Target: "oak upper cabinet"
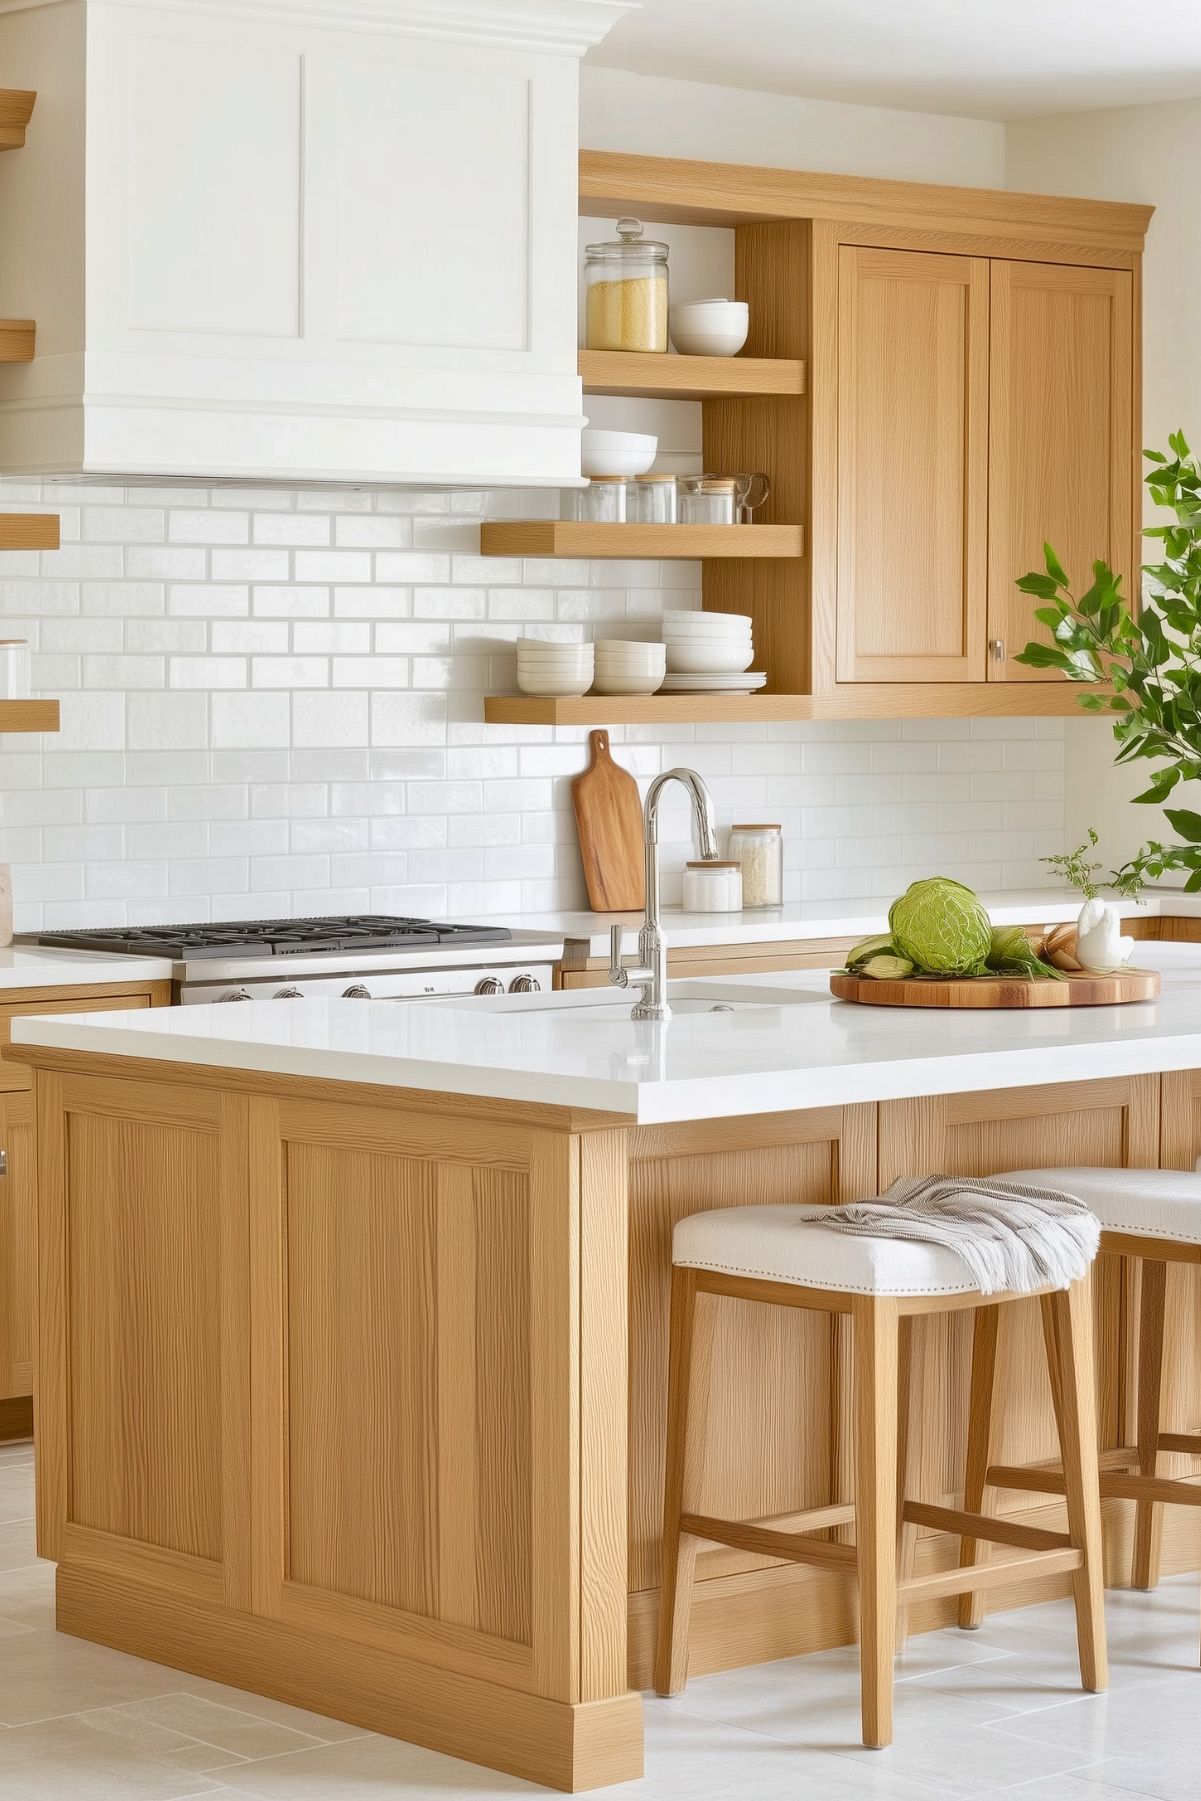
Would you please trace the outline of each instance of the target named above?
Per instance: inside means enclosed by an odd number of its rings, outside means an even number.
[[[626,0],[244,0],[2,0],[0,62],[6,85],[39,90],[39,129],[0,186],[0,241],[22,247],[4,266],[4,311],[37,319],[37,358],[0,377],[0,471],[373,483],[543,484],[578,478],[582,406],[576,344],[578,64],[626,8]]]
[[[837,677],[840,682],[964,682],[984,679],[985,669],[987,535],[989,260],[843,244],[838,252],[838,454]]]
[[[1032,616],[1036,602],[1013,586],[1017,577],[1043,566],[1043,541],[1053,544],[1077,594],[1089,587],[1093,560],[1102,557],[1123,575],[1123,591],[1135,600],[1133,527],[1139,442],[1132,434],[1135,375],[1132,274],[1127,270],[993,259],[991,266],[991,321],[988,634],[990,678],[1008,680],[1063,679],[1054,670],[1035,671],[1013,661],[1039,629]]]

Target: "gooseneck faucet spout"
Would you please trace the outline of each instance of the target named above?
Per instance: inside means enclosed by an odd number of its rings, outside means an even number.
[[[667,949],[660,922],[659,831],[659,804],[664,787],[676,780],[684,786],[691,801],[695,832],[703,860],[716,860],[718,853],[713,802],[706,784],[695,771],[677,767],[655,777],[648,788],[644,812],[645,910],[638,945],[638,968],[624,967],[621,954],[622,927],[613,926],[609,981],[623,987],[636,986],[642,992],[630,1015],[635,1020],[666,1021],[672,1014],[666,997]]]

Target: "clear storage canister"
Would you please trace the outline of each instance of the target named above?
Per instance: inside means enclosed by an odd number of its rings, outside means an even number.
[[[563,490],[561,494],[561,518],[569,521],[593,523],[625,523],[627,518],[627,481],[625,477],[594,477],[585,488]]]
[[[774,907],[782,904],[783,876],[782,831],[780,824],[736,824],[731,829],[728,847],[729,857],[738,861],[742,868],[743,907]]]
[[[684,910],[700,912],[734,912],[742,908],[742,876],[739,862],[708,860],[685,863],[681,890]]]
[[[702,476],[683,478],[679,482],[679,516],[681,524],[714,525],[734,524],[737,516],[736,484],[733,478]]]
[[[675,478],[669,475],[648,475],[630,480],[627,493],[627,519],[632,522],[647,524],[675,524],[677,519],[676,488]]]
[[[588,349],[617,351],[666,352],[668,345],[668,244],[642,240],[642,224],[636,219],[624,218],[617,220],[618,239],[585,246],[586,338]]]

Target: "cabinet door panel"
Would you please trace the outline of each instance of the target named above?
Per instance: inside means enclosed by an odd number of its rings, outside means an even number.
[[[986,565],[988,260],[847,245],[839,253],[838,406],[838,680],[848,682],[983,680],[986,636]]]
[[[7,1155],[7,1172],[0,1182],[0,1367],[0,1399],[32,1394],[35,1197],[33,1106],[29,1092],[18,1092],[0,1098],[0,1145]]]
[[[992,317],[990,387],[989,636],[1002,652],[988,660],[991,680],[1063,679],[1057,672],[1032,670],[1014,661],[1029,640],[1045,634],[1032,617],[1037,602],[1013,586],[1020,574],[1043,567],[1043,543],[1052,543],[1078,594],[1089,585],[1093,560],[1103,557],[1123,575],[1124,592],[1132,595],[1134,495],[1138,446],[1132,434],[1134,378],[1133,277],[1129,271],[997,260],[991,264]]]

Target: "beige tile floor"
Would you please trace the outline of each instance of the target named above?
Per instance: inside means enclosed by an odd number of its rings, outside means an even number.
[[[993,1617],[979,1633],[940,1632],[915,1638],[898,1666],[896,1743],[887,1752],[866,1752],[858,1743],[856,1661],[853,1648],[697,1680],[676,1701],[647,1700],[647,1772],[643,1781],[612,1792],[635,1801],[931,1801],[935,1797],[1010,1797],[1015,1801],[1197,1801],[1201,1794],[1201,1671],[1198,1667],[1198,1587],[1196,1577],[1168,1579],[1154,1597],[1112,1592],[1108,1602],[1113,1684],[1107,1697],[1083,1697],[1076,1685],[1071,1611],[1065,1602]],[[52,1616],[52,1567],[35,1558],[31,1448],[0,1446],[0,1796],[5,1801],[179,1801],[209,1794],[223,1801],[495,1801],[547,1791],[403,1743],[55,1633]]]

